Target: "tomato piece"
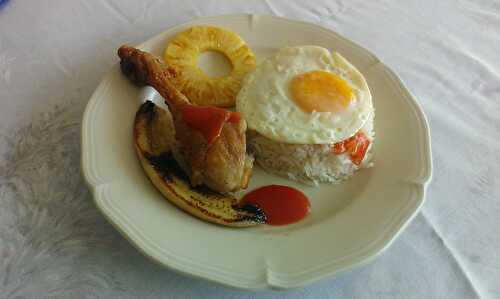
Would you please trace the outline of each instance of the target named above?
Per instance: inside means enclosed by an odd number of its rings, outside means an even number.
[[[355,135],[343,141],[333,144],[333,153],[338,155],[347,152],[349,155],[350,159],[355,165],[359,166],[363,159],[370,144],[370,141],[366,135],[362,132],[358,131]]]
[[[339,142],[334,144],[333,149],[334,154],[339,155],[345,152],[346,152],[346,148],[344,142]]]
[[[361,133],[357,135],[355,143],[354,141],[354,146],[352,146],[349,152],[351,161],[356,165],[359,166],[364,158],[370,143],[370,141],[365,134]]]

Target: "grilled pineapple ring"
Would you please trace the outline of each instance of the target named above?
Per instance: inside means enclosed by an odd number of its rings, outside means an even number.
[[[194,103],[200,105],[212,105],[222,107],[227,107],[234,106],[236,97],[241,87],[241,83],[246,74],[254,69],[256,64],[255,56],[240,36],[234,33],[220,28],[208,26],[195,26],[178,34],[168,45],[165,51],[164,58],[167,64],[175,70],[176,76],[172,80],[175,86]],[[209,50],[220,52],[228,58],[232,65],[232,71],[228,76],[220,77],[208,77],[197,65],[197,60],[200,53]]]
[[[265,216],[262,211],[253,206],[238,207],[236,198],[230,195],[223,195],[210,190],[206,187],[191,187],[187,176],[174,159],[171,151],[171,147],[174,141],[174,130],[170,114],[149,101],[141,106],[136,114],[134,124],[134,139],[137,155],[145,172],[153,184],[169,201],[185,211],[199,218],[210,222],[227,226],[240,227],[251,226],[265,222]]]

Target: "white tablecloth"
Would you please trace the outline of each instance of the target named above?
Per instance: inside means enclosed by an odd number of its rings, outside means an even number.
[[[500,298],[500,3],[496,1],[453,0],[357,1],[332,0],[316,1],[162,1],[76,0],[28,1],[12,0],[1,5],[0,13],[0,298],[310,298]],[[332,29],[359,43],[372,51],[401,77],[422,105],[429,119],[433,145],[434,176],[422,211],[392,246],[378,259],[366,266],[335,279],[326,280],[305,288],[284,292],[245,292],[182,276],[153,263],[139,253],[103,219],[94,206],[79,171],[79,126],[84,106],[103,75],[117,60],[115,50],[124,42],[136,44],[174,25],[197,17],[241,12],[271,14],[309,21]]]

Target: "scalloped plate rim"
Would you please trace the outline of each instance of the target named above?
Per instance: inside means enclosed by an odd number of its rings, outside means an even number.
[[[272,18],[281,21],[296,23],[332,34],[344,41],[351,47],[356,48],[372,59],[374,65],[380,65],[386,70],[400,90],[398,93],[405,98],[408,104],[412,105],[417,118],[420,122],[422,136],[420,145],[424,161],[422,161],[423,176],[413,182],[417,192],[413,193],[413,198],[400,210],[404,210],[384,229],[384,234],[355,254],[348,256],[349,262],[345,262],[340,266],[332,263],[318,270],[303,271],[290,281],[275,279],[268,273],[277,272],[266,265],[263,279],[253,283],[232,280],[228,274],[214,277],[214,273],[209,271],[197,271],[167,256],[159,250],[154,248],[149,240],[139,233],[132,223],[126,221],[117,207],[112,207],[106,193],[102,192],[109,183],[103,180],[91,163],[92,157],[92,132],[89,128],[92,113],[99,103],[98,95],[106,89],[109,72],[105,75],[89,100],[83,116],[81,141],[82,147],[81,167],[84,179],[91,190],[96,205],[110,223],[143,254],[159,264],[170,268],[180,273],[204,279],[232,287],[251,290],[255,290],[268,288],[275,289],[286,289],[304,286],[327,277],[331,277],[368,263],[387,249],[417,214],[424,202],[427,187],[432,178],[432,163],[431,142],[428,122],[420,105],[415,99],[398,76],[369,51],[332,30],[311,23],[274,16],[266,15],[242,14],[230,14],[197,19],[177,25],[152,37],[137,47],[142,47],[160,36],[176,30],[181,27],[217,20],[218,18],[233,17],[259,17]]]

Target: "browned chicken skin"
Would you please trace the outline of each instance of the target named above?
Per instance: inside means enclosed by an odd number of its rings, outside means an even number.
[[[156,89],[165,100],[173,116],[179,150],[190,171],[190,179],[193,186],[204,184],[214,190],[222,193],[236,191],[247,186],[251,172],[252,162],[246,154],[246,140],[245,136],[246,124],[244,118],[237,122],[225,122],[223,126],[219,137],[209,144],[202,133],[188,126],[183,119],[182,106],[189,104],[189,100],[171,84],[168,78],[175,75],[162,61],[150,54],[125,45],[118,49],[118,54],[121,59],[121,68],[123,73],[136,84],[143,85],[149,85]]]

